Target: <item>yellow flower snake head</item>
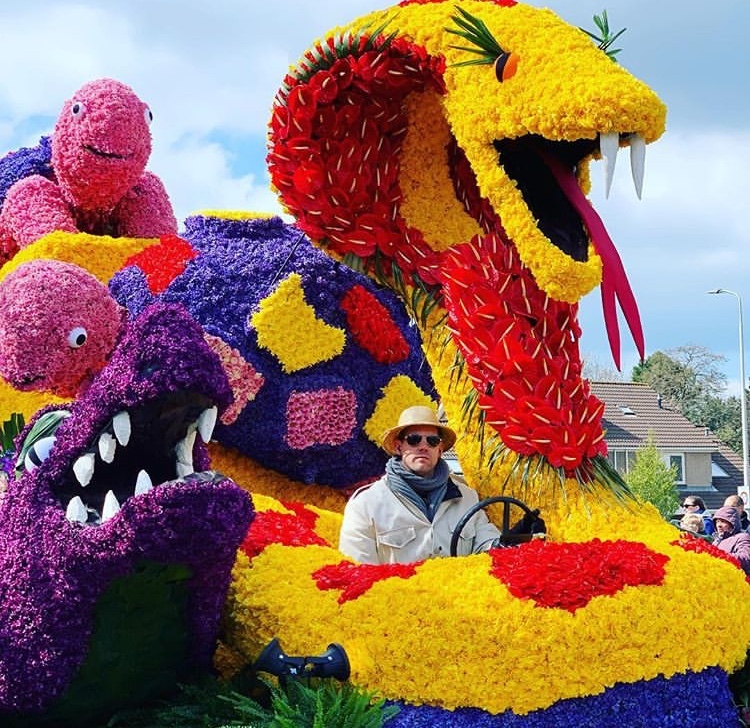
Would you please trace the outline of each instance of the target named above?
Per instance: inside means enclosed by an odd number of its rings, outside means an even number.
[[[406,1],[337,29],[311,47],[286,77],[277,95],[270,124],[268,165],[281,201],[313,241],[400,292],[414,316],[434,332],[433,310],[446,312],[448,331],[464,362],[483,421],[498,433],[503,447],[522,456],[537,455],[569,475],[590,481],[585,463],[606,452],[600,421],[602,408],[581,376],[576,302],[599,284],[614,361],[619,366],[618,302],[643,357],[644,342],[637,306],[618,254],[601,220],[587,199],[589,162],[603,155],[611,169],[618,148],[629,146],[637,189],[641,185],[645,145],[658,138],[664,129],[665,107],[654,93],[601,51],[585,33],[546,11],[509,0]],[[437,382],[449,415],[459,406]],[[433,370],[442,368],[431,356]]]

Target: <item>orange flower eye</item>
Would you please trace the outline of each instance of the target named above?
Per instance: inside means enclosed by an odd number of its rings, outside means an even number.
[[[518,67],[518,54],[504,52],[496,58],[494,66],[497,79],[501,82],[506,81],[514,76]]]

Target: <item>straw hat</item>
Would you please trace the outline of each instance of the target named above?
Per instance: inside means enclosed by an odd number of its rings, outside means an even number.
[[[448,450],[455,443],[456,433],[450,428],[440,422],[435,411],[430,406],[412,406],[402,411],[396,426],[389,429],[382,435],[382,447],[390,455],[396,455],[396,443],[401,432],[408,427],[425,426],[431,426],[437,429],[443,441],[443,449]]]

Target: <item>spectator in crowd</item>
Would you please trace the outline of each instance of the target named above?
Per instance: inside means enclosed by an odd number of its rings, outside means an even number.
[[[683,508],[686,514],[697,514],[701,516],[703,520],[703,531],[708,535],[713,535],[715,530],[713,521],[710,513],[706,508],[705,504],[702,498],[698,496],[694,496],[690,495],[685,498],[683,502]]]
[[[679,527],[683,530],[696,534],[700,534],[704,533],[703,519],[698,513],[685,513],[679,522]]]
[[[476,491],[452,479],[449,467],[441,455],[454,444],[456,436],[453,430],[441,423],[432,407],[414,406],[402,411],[397,425],[387,430],[382,439],[382,447],[391,456],[386,465],[385,475],[377,481],[354,492],[345,508],[339,542],[339,551],[363,563],[403,563],[449,555],[453,531],[464,514],[479,501]],[[462,555],[484,551],[500,545],[500,532],[488,519],[484,511],[480,509],[464,527],[459,540],[458,554]]]
[[[723,505],[735,508],[738,512],[740,516],[742,530],[748,531],[750,524],[745,508],[745,504],[742,498],[738,495],[731,495],[726,497]]]
[[[713,518],[716,529],[713,543],[721,550],[737,558],[746,574],[750,574],[750,534],[742,530],[739,513],[734,507],[723,506],[715,512]]]

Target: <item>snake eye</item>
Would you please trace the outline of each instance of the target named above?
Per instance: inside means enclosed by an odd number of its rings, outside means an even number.
[[[74,327],[69,333],[67,339],[68,345],[72,348],[79,348],[85,344],[87,339],[87,332],[85,328],[81,327]]]
[[[495,72],[498,81],[502,82],[507,80],[514,76],[518,67],[518,56],[513,53],[504,52],[498,56],[494,63]]]
[[[85,106],[82,102],[74,101],[71,107],[71,113],[74,118],[80,118],[84,115],[85,111]]]
[[[150,126],[153,120],[153,114],[150,109],[149,107],[145,107],[144,111],[144,115],[146,123]]]

